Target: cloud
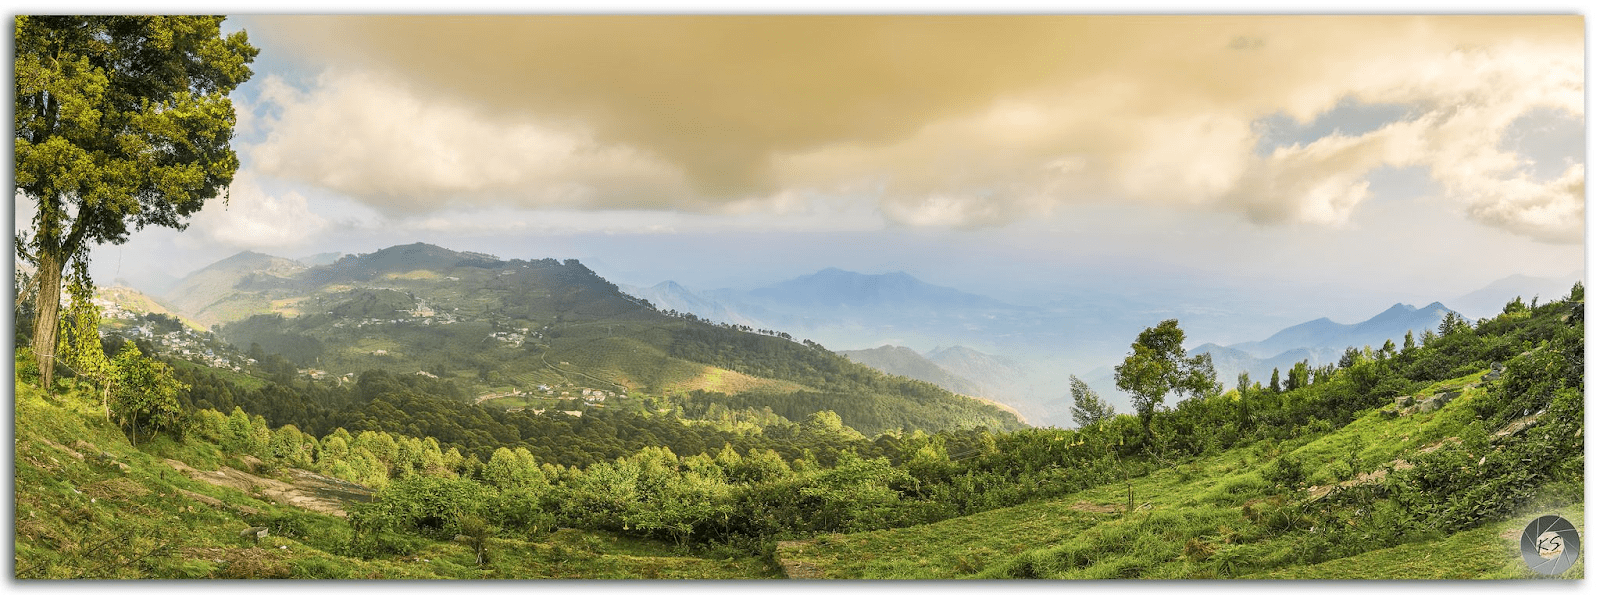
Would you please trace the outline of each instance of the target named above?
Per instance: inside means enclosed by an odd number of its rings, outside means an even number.
[[[1137,200],[1235,210],[1262,224],[1343,225],[1371,194],[1368,174],[1382,167],[1423,167],[1464,211],[1483,223],[1547,241],[1581,242],[1581,228],[1566,223],[1582,213],[1582,169],[1543,182],[1524,177],[1528,157],[1499,141],[1517,118],[1541,110],[1583,115],[1583,20],[1576,16],[1042,17],[614,17],[256,17],[276,44],[321,61],[328,72],[306,92],[271,95],[280,110],[270,138],[250,153],[261,170],[325,185],[393,211],[418,212],[476,204],[612,209],[664,208],[714,212],[764,203],[777,213],[799,192],[872,200],[889,220],[912,226],[968,227],[1003,224],[1050,211],[1067,200]],[[1264,118],[1287,118],[1304,124],[1349,105],[1409,106],[1398,120],[1355,134],[1335,133],[1258,154]]]
[[[183,234],[183,239],[197,236],[201,242],[239,250],[265,250],[298,247],[313,239],[330,225],[326,219],[310,211],[307,199],[298,192],[288,191],[275,196],[266,192],[249,173],[241,173],[235,177],[226,202],[219,198],[210,202],[190,220],[189,234]]]
[[[324,72],[312,92],[301,92],[269,78],[261,100],[277,113],[269,137],[245,150],[253,167],[263,174],[307,182],[354,196],[373,198],[367,202],[390,212],[421,212],[452,206],[513,203],[533,207],[589,205],[601,194],[610,197],[606,205],[662,206],[685,196],[681,180],[670,168],[629,147],[601,145],[582,127],[485,114],[464,104],[419,93],[397,81],[368,72]]]

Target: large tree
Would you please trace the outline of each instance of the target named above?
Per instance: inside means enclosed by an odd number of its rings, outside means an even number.
[[[184,229],[187,217],[227,189],[240,162],[230,147],[236,116],[228,94],[253,74],[248,66],[257,54],[243,31],[222,36],[219,16],[21,16],[15,19],[15,180],[17,197],[37,206],[30,229],[19,234],[16,243],[18,258],[37,267],[32,346],[45,388],[51,387],[57,344],[63,268],[70,262],[87,263],[89,248],[100,243],[125,243],[131,231],[151,225]]]
[[[1186,358],[1182,345],[1185,336],[1176,319],[1168,319],[1141,332],[1132,346],[1132,350],[1123,363],[1115,368],[1115,377],[1118,388],[1133,394],[1133,403],[1146,432],[1156,409],[1172,391],[1193,396],[1210,394],[1221,391],[1209,353]]]

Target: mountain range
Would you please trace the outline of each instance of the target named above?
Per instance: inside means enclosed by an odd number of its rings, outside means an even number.
[[[1393,341],[1397,348],[1402,345],[1404,336],[1410,331],[1419,342],[1424,331],[1437,328],[1446,315],[1453,311],[1442,304],[1435,302],[1420,308],[1398,303],[1367,320],[1352,324],[1341,324],[1322,318],[1286,328],[1263,340],[1238,343],[1226,346],[1207,343],[1189,350],[1189,356],[1209,352],[1219,380],[1226,386],[1232,386],[1240,372],[1248,372],[1253,379],[1266,381],[1275,368],[1284,373],[1297,362],[1306,361],[1313,367],[1338,361],[1348,347],[1380,349],[1386,341]]]
[[[866,274],[830,268],[755,289],[696,290],[668,280],[649,287],[607,285],[650,303],[663,312],[688,314],[717,323],[786,333],[840,350],[881,371],[929,381],[957,393],[977,395],[1011,406],[1038,425],[1068,425],[1066,378],[1070,373],[1082,377],[1114,403],[1125,408],[1127,399],[1110,383],[1110,372],[1138,331],[1167,318],[1180,318],[1186,327],[1214,328],[1222,320],[1250,321],[1257,327],[1270,316],[1252,318],[1251,312],[1186,305],[1166,306],[1085,288],[1068,298],[1036,306],[1016,306],[990,297],[927,283],[903,272]],[[415,287],[459,270],[497,270],[506,263],[490,255],[460,252],[425,244],[412,244],[361,255],[318,254],[296,261],[248,251],[210,265],[182,279],[159,299],[166,307],[208,327],[263,314],[298,315],[307,310],[304,296],[343,284]],[[1438,301],[1418,309],[1401,303],[1357,324],[1342,324],[1321,318],[1283,328],[1264,339],[1227,344],[1203,343],[1190,352],[1211,353],[1220,378],[1229,385],[1240,370],[1260,378],[1305,359],[1316,365],[1336,360],[1346,347],[1399,342],[1407,330],[1434,329],[1448,308]],[[1465,296],[1481,313],[1532,286],[1553,294],[1555,287],[1569,282],[1513,275]],[[887,346],[903,347],[878,358],[861,353]],[[933,369],[952,376],[943,379]]]
[[[990,402],[890,376],[784,334],[676,315],[627,294],[576,260],[510,260],[419,243],[348,256],[315,266],[249,251],[193,272],[163,299],[175,313],[204,323],[241,351],[279,356],[311,378],[343,382],[372,369],[449,380],[475,400],[515,398],[509,406],[562,407],[561,393],[637,394],[655,399],[649,408],[693,415],[781,416],[797,423],[822,410],[835,411],[846,424],[868,435],[891,429],[935,429],[968,426],[1021,427],[1015,413]],[[707,409],[709,401],[725,403],[721,409]]]
[[[240,289],[240,285],[262,276],[282,278],[291,277],[305,270],[306,266],[292,260],[250,251],[245,251],[212,264],[182,278],[157,299],[172,311],[178,312],[205,327],[241,319],[254,314],[270,312],[273,306],[256,293]]]
[[[1501,313],[1505,304],[1518,296],[1529,302],[1539,296],[1545,303],[1568,295],[1573,285],[1584,278],[1583,270],[1579,270],[1560,277],[1537,277],[1520,274],[1514,274],[1497,280],[1484,287],[1451,300],[1456,309],[1470,320],[1495,316]]]
[[[1239,343],[1227,346],[1260,357],[1269,357],[1294,348],[1316,349],[1327,348],[1342,350],[1350,346],[1364,346],[1381,347],[1385,340],[1399,340],[1409,330],[1420,336],[1423,330],[1436,327],[1451,310],[1440,303],[1435,302],[1421,308],[1398,303],[1367,320],[1353,324],[1342,324],[1334,322],[1325,317],[1290,327],[1278,332],[1264,340]]]
[[[914,354],[936,364],[939,345],[954,345],[949,353],[967,353],[977,365],[964,369],[958,364],[939,365],[939,370],[965,381],[940,384],[958,393],[975,384],[984,395],[1016,408],[1035,424],[1068,425],[1070,400],[1064,391],[1067,375],[1075,373],[1118,406],[1127,407],[1128,397],[1116,390],[1110,374],[1139,330],[1165,319],[1208,320],[1224,315],[1201,307],[1175,310],[1132,298],[1119,299],[1086,288],[1073,297],[1034,307],[1012,305],[988,297],[925,283],[903,272],[870,275],[831,268],[757,289],[696,291],[669,280],[650,288],[624,287],[630,294],[710,319],[787,331],[845,349],[850,356],[884,371],[938,383],[940,377],[908,356]],[[1203,343],[1189,352],[1211,354],[1220,380],[1230,385],[1241,370],[1261,379],[1303,360],[1317,366],[1338,360],[1346,347],[1381,346],[1386,339],[1400,343],[1408,329],[1417,334],[1437,326],[1449,308],[1436,301],[1420,308],[1399,303],[1366,320],[1345,325],[1324,317],[1283,328],[1263,339],[1229,344]],[[1530,287],[1571,286],[1570,282],[1519,276],[1503,279],[1467,296],[1478,303],[1497,302],[1489,317],[1514,296],[1527,294]],[[867,355],[887,342],[899,347],[894,357]]]

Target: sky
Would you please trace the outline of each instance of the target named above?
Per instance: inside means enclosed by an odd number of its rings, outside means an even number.
[[[261,49],[252,79],[236,91],[238,171],[226,202],[208,204],[183,232],[154,228],[94,252],[93,274],[101,281],[179,276],[245,249],[294,258],[325,252],[359,253],[419,241],[510,258],[578,258],[612,281],[642,286],[672,279],[695,289],[759,287],[831,266],[867,273],[904,271],[930,282],[1023,304],[1044,303],[1085,289],[1180,298],[1186,291],[1235,292],[1282,302],[1284,316],[1356,322],[1395,303],[1445,301],[1512,274],[1565,277],[1584,268],[1584,25],[1582,16],[304,16],[248,15],[226,21]],[[32,209],[19,199],[16,222],[26,226]],[[1194,337],[1197,342],[1261,337]]]

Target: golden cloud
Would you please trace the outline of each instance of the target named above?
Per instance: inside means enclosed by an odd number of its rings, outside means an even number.
[[[424,209],[435,200],[492,200],[527,205],[714,209],[798,190],[858,194],[876,199],[886,216],[913,225],[979,225],[1001,223],[1087,197],[1168,201],[1240,209],[1256,220],[1339,224],[1369,195],[1365,174],[1380,166],[1421,166],[1482,222],[1562,241],[1581,241],[1581,231],[1545,229],[1546,216],[1518,216],[1521,208],[1583,212],[1570,198],[1571,179],[1531,182],[1520,173],[1518,155],[1498,148],[1498,139],[1518,116],[1538,107],[1583,115],[1583,20],[1576,16],[1215,16],[577,16],[363,17],[256,17],[277,48],[293,48],[332,73],[306,95],[288,101],[271,139],[256,149],[262,167],[278,175],[296,175],[400,209]],[[1258,155],[1256,121],[1276,113],[1309,122],[1344,101],[1412,105],[1414,116],[1358,136],[1338,135]]]

